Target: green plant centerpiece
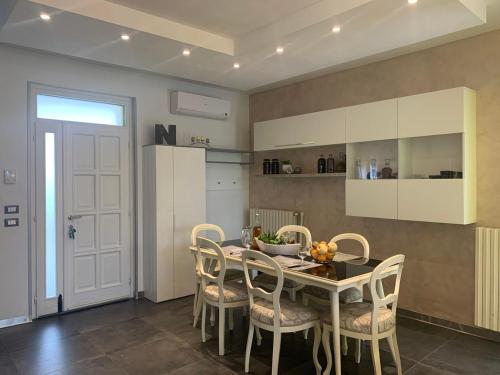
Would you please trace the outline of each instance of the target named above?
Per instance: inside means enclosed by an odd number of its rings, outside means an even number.
[[[297,255],[299,250],[302,245],[299,243],[295,243],[295,240],[290,240],[285,236],[281,235],[279,236],[273,232],[263,232],[260,236],[256,238],[256,242],[260,250],[264,252],[272,254],[291,255]]]

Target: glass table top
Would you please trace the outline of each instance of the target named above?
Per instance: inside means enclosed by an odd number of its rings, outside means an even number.
[[[331,280],[340,281],[357,276],[369,273],[381,262],[380,260],[363,258],[363,256],[339,262],[335,261],[328,264],[322,264],[312,268],[302,269],[294,269],[294,267],[284,268],[284,270],[297,272]],[[231,245],[241,247],[241,242],[237,240],[223,242],[223,246]],[[306,257],[304,261],[314,262],[311,257]],[[277,255],[271,254],[265,254],[274,257]],[[299,259],[298,256],[293,256],[289,257]]]

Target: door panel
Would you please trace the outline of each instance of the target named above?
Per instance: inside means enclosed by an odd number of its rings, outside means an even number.
[[[71,224],[76,230],[74,240],[66,233],[65,239],[65,310],[131,296],[130,275],[130,222],[129,215],[128,130],[124,128],[111,128],[103,126],[71,123],[64,123],[64,152],[65,164],[64,177],[65,209],[64,216],[66,232],[68,232]]]
[[[173,263],[175,264],[174,273],[174,297],[176,298],[188,295],[193,294],[195,282],[193,268],[194,270],[194,258],[189,252],[191,229],[196,225],[205,222],[206,201],[206,197],[205,149],[183,148],[173,148],[174,188],[174,256]]]

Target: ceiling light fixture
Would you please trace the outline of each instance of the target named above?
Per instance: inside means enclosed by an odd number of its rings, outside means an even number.
[[[121,37],[122,40],[126,41],[130,40],[130,36],[127,34],[122,34]]]
[[[335,25],[334,27],[333,25],[332,32],[335,33],[339,33],[341,31],[341,27],[339,25]]]
[[[239,69],[240,68],[240,64],[237,62],[236,61],[233,65],[234,70],[235,69]]]
[[[190,50],[186,48],[186,50],[185,48],[182,52],[183,56],[190,56],[191,51]]]
[[[417,0],[408,0],[408,3],[411,4],[415,4],[419,1]]]
[[[51,18],[51,16],[49,14],[45,13],[41,13],[40,16],[41,19],[45,21],[49,21]]]
[[[276,49],[276,53],[281,54],[284,52],[284,48],[280,46],[279,45]]]

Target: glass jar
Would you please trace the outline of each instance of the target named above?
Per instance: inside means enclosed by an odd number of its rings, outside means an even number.
[[[340,152],[339,155],[339,161],[335,169],[336,169],[336,172],[341,173],[347,172],[346,171],[346,155],[344,152]]]
[[[280,165],[279,160],[280,159],[272,159],[271,164],[271,174],[279,174]]]
[[[263,174],[266,175],[271,173],[271,163],[270,159],[264,159],[263,164]]]
[[[252,229],[252,248],[257,250],[259,249],[256,240],[262,233],[262,228],[260,222],[260,213],[256,213],[255,222],[255,224]]]

